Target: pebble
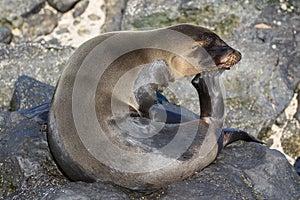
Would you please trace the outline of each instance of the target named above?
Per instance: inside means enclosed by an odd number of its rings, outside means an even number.
[[[81,0],[48,0],[48,2],[52,7],[61,12],[66,12],[73,8],[73,7],[76,3],[80,1]]]
[[[81,15],[82,14],[83,14],[87,7],[89,3],[89,0],[84,0],[80,1],[76,4],[74,8],[73,17],[75,18]]]
[[[285,11],[286,9],[287,11],[287,5],[285,4],[281,4],[281,9]]]
[[[9,28],[4,27],[0,27],[0,43],[4,43],[9,44],[11,42],[13,34],[12,36],[12,34],[11,30],[7,29]]]

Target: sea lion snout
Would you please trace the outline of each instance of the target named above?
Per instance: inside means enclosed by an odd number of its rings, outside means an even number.
[[[212,56],[215,63],[219,68],[225,68],[229,69],[230,68],[241,60],[241,53],[238,51],[226,45],[227,46],[215,46],[208,50],[209,54]]]

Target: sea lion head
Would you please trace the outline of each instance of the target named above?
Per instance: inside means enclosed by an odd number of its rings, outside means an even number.
[[[188,53],[189,51],[189,58],[193,59],[197,59],[200,63],[198,67],[203,71],[210,71],[222,69],[229,69],[241,60],[241,53],[231,47],[218,36],[218,35],[206,28],[189,24],[181,24],[181,25],[169,27],[171,29],[182,33],[192,38],[195,42],[189,46]],[[192,67],[187,67],[185,64],[183,74],[186,75],[194,75],[196,74]],[[210,65],[207,60],[213,61],[214,66]],[[204,49],[206,53],[202,53]],[[208,56],[210,58],[204,58]]]

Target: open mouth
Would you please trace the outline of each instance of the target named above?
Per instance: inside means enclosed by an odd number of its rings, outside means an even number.
[[[209,53],[212,57],[215,63],[216,63],[217,69],[222,69],[222,68],[226,69],[230,69],[230,68],[241,60],[241,53],[238,51],[228,46],[217,46],[210,50],[208,50]]]

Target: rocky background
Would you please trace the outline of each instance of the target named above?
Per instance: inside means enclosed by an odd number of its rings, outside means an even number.
[[[300,199],[300,183],[293,164],[299,172],[300,140],[300,20],[299,1],[270,0],[254,1],[190,0],[186,1],[178,0],[173,1],[127,0],[112,1],[92,0],[32,0],[28,1],[2,0],[0,4],[0,175],[0,198],[15,199],[47,199],[70,198],[105,199],[180,199],[184,197],[190,199]],[[209,28],[217,33],[231,46],[241,51],[243,56],[242,60],[235,69],[226,72],[223,76],[224,87],[226,91],[226,102],[227,114],[225,126],[243,129],[265,141],[268,147],[255,144],[238,143],[225,149],[214,163],[185,181],[173,184],[151,194],[146,194],[130,191],[107,184],[96,183],[70,182],[60,172],[52,158],[47,144],[45,127],[36,121],[27,119],[22,113],[51,99],[58,78],[68,58],[81,43],[102,32],[122,30],[149,29],[185,22],[197,24]],[[170,85],[178,89],[183,96],[174,97],[174,101],[180,103],[193,110],[197,107],[192,91],[186,89],[189,79]]]

